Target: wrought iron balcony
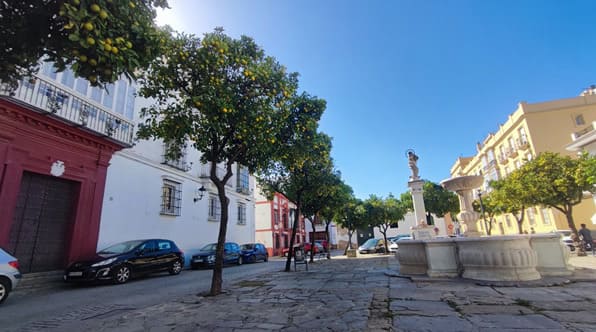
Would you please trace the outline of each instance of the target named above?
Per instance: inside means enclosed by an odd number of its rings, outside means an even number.
[[[98,105],[88,101],[86,98],[82,98],[50,81],[37,77],[29,79],[25,79],[20,82],[18,88],[13,91],[9,91],[6,86],[0,86],[0,95],[7,96],[11,98],[34,107],[35,109],[53,117],[66,121],[74,126],[80,127],[98,135],[117,141],[125,146],[132,146],[133,140],[134,124],[133,122]]]
[[[527,150],[529,147],[529,142],[526,140],[517,139],[516,143],[517,143],[518,148],[521,150]]]

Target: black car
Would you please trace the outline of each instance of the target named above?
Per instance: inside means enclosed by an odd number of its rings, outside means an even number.
[[[71,264],[66,270],[63,277],[65,281],[112,281],[119,284],[127,282],[131,277],[155,272],[166,271],[173,275],[179,274],[184,266],[184,258],[183,253],[176,245],[173,241],[161,239],[148,239],[144,240],[136,240],[119,243],[111,246],[98,252],[94,258],[89,260],[75,262]]]
[[[240,246],[240,247],[244,261],[253,263],[261,260],[267,263],[268,259],[268,253],[264,245],[260,243],[247,243],[249,244],[244,244]]]
[[[191,263],[191,268],[196,269],[202,267],[211,267],[215,265],[215,261],[216,249],[217,243],[212,243],[207,245],[200,249],[198,253],[192,256]],[[224,264],[234,264],[241,265],[243,262],[243,257],[241,252],[240,247],[237,243],[231,242],[226,242],[224,245]]]

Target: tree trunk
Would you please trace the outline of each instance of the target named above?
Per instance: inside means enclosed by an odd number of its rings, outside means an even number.
[[[523,234],[523,229],[522,227],[524,219],[525,212],[525,207],[522,207],[520,211],[520,215],[519,219],[518,216],[514,213],[512,213],[517,222],[518,228],[518,234]]]
[[[577,236],[579,236],[577,229],[575,225],[572,213],[572,209],[573,209],[572,205],[567,205],[565,209],[563,211],[565,214],[568,224],[569,227],[573,234],[574,234]]]
[[[229,200],[225,194],[225,183],[218,181],[215,184],[218,190],[218,194],[221,208],[221,212],[220,225],[216,250],[216,256],[214,270],[213,268],[212,281],[210,295],[215,296],[221,293],[222,289],[224,248],[226,237],[228,217],[228,210]]]
[[[387,239],[386,233],[388,228],[388,225],[387,227],[386,224],[378,228],[380,229],[382,234],[383,234],[384,242],[384,254],[388,255],[387,254],[389,253]]]
[[[330,241],[329,230],[329,226],[330,222],[326,221],[326,226],[325,230],[326,234],[327,248],[327,259],[331,259],[330,252],[330,245],[331,247]]]
[[[286,261],[285,272],[290,272],[291,270],[291,261],[294,254],[293,250],[294,242],[296,235],[297,230],[297,226],[299,223],[301,212],[301,204],[299,200],[297,203],[296,201],[296,213],[294,217],[294,222],[292,228],[292,235],[290,241],[290,246],[288,252],[287,260]]]
[[[314,262],[314,255],[315,239],[314,239],[316,231],[315,224],[315,222],[318,218],[316,214],[315,214],[313,218],[313,220],[311,220],[312,231],[312,235],[310,238],[311,243],[310,254],[310,260],[309,260],[311,263]]]

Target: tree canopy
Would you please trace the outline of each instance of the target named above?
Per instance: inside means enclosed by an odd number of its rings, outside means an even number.
[[[167,0],[44,0],[35,1],[12,0],[0,2],[0,80],[15,88],[19,79],[37,72],[40,59],[53,62],[58,72],[70,66],[76,75],[87,79],[93,86],[114,82],[122,75],[134,78],[136,69],[145,67],[153,59],[161,53],[162,42],[167,38],[168,32],[157,29],[154,23],[157,8],[168,8]]]
[[[188,144],[201,152],[201,162],[210,165],[210,179],[217,189],[221,210],[221,216],[211,294],[216,295],[221,293],[223,260],[223,247],[226,237],[229,200],[226,195],[225,185],[233,174],[233,165],[238,164],[245,166],[253,173],[270,166],[276,155],[297,137],[302,135],[304,128],[315,127],[322,110],[305,107],[311,100],[303,96],[297,97],[295,93],[298,83],[296,73],[287,73],[285,68],[261,49],[251,38],[243,36],[239,39],[234,39],[224,34],[222,28],[206,34],[202,39],[179,33],[169,40],[162,56],[155,59],[141,80],[140,95],[154,101],[151,105],[142,109],[141,114],[145,121],[139,124],[138,138],[158,138],[168,143],[167,157],[177,159]],[[217,174],[218,164],[223,164],[226,173]]]
[[[573,218],[573,207],[582,201],[584,191],[594,191],[593,173],[596,166],[596,157],[584,154],[578,158],[572,158],[568,156],[562,156],[558,153],[544,152],[539,155],[534,159],[525,164],[519,169],[520,175],[524,180],[524,190],[529,194],[525,197],[529,205],[539,205],[551,207],[561,212],[566,216],[570,229],[577,235],[577,231]]]

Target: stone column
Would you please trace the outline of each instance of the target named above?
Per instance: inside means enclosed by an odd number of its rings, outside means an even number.
[[[413,180],[408,182],[408,186],[410,189],[410,194],[411,192],[414,207],[414,211],[416,223],[417,224],[422,220],[426,221],[426,212],[424,204],[423,195],[423,188],[424,180]]]

